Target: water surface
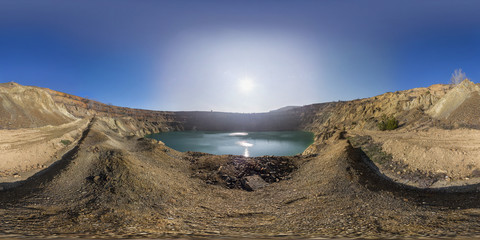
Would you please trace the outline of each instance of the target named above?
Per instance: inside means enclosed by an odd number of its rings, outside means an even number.
[[[313,133],[300,131],[282,131],[260,132],[224,132],[202,131],[179,131],[177,132],[167,132],[147,135],[147,137],[162,141],[168,146],[179,151],[195,151],[216,154],[226,154],[241,155],[253,157],[266,155],[289,156],[302,153],[309,145],[313,143]]]

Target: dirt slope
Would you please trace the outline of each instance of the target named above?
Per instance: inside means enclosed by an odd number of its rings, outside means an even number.
[[[66,109],[58,106],[47,92],[35,87],[22,86],[12,82],[10,83],[4,83],[0,84],[0,129],[11,129],[33,127],[39,127],[49,125],[60,125],[71,121],[75,119]]]
[[[62,156],[66,150],[73,146],[80,137],[81,133],[88,123],[87,119],[73,121],[73,122],[57,126],[47,126],[38,128],[34,128],[11,130],[0,130],[0,183],[5,182],[9,182],[23,180],[30,176],[34,172],[44,168],[51,164]]]
[[[384,114],[396,116],[401,122],[402,127],[417,128],[431,125],[431,117],[426,112],[451,89],[450,85],[437,84],[429,87],[387,93],[374,97],[350,101],[344,101],[315,104],[298,107],[282,109],[282,111],[273,111],[266,113],[247,114],[235,113],[207,112],[175,112],[153,111],[120,107],[104,104],[96,101],[51,90],[45,89],[52,97],[56,104],[66,109],[73,115],[79,117],[90,117],[94,115],[109,118],[114,118],[118,121],[127,123],[133,127],[127,131],[141,137],[141,133],[150,132],[181,130],[243,130],[247,131],[295,129],[308,130],[316,133],[319,137],[334,128],[361,129],[375,129],[378,121]]]
[[[303,128],[316,134],[316,142],[320,143],[328,138],[333,129],[360,130],[365,129],[372,130],[376,130],[378,122],[384,115],[396,117],[399,121],[402,128],[406,128],[411,130],[428,128],[433,126],[432,117],[427,114],[427,111],[441,99],[451,89],[450,85],[437,84],[426,88],[418,88],[402,91],[390,92],[374,97],[350,101],[319,104],[303,107],[314,114],[302,114]]]
[[[335,139],[322,151],[300,163],[289,179],[279,181],[253,192],[208,184],[200,178],[194,177],[192,167],[185,154],[177,152],[153,141],[134,137],[127,139],[110,130],[104,122],[100,120],[91,123],[76,146],[62,158],[60,162],[29,179],[20,187],[3,191],[0,195],[0,234],[25,234],[38,236],[131,237],[157,237],[178,235],[189,236],[316,236],[332,237],[337,236],[363,237],[374,236],[443,236],[461,231],[463,235],[473,234],[480,230],[477,225],[479,208],[476,191],[460,194],[451,189],[447,192],[415,189],[397,184],[377,173],[370,161],[359,151],[351,147],[347,140]]]
[[[410,186],[385,173],[362,148],[354,148],[347,137],[356,131],[375,128],[377,120],[382,114],[394,114],[401,122],[402,128],[392,132],[365,132],[374,140],[384,145],[379,147],[397,159],[406,158],[413,160],[400,167],[408,169],[446,168],[447,174],[461,177],[474,172],[457,172],[457,164],[466,167],[475,163],[477,132],[471,132],[431,129],[435,122],[427,112],[450,92],[450,86],[436,85],[430,87],[385,94],[376,97],[346,102],[317,104],[286,110],[281,113],[300,117],[300,128],[314,131],[317,140],[301,157],[264,157],[258,166],[256,161],[238,156],[204,156],[192,160],[192,154],[178,152],[155,141],[137,137],[151,131],[182,129],[184,123],[170,113],[107,107],[107,112],[79,105],[81,98],[59,97],[53,101],[52,110],[32,118],[55,122],[56,109],[67,109],[71,113],[85,112],[84,116],[99,115],[90,120],[58,126],[44,132],[45,138],[25,143],[43,148],[42,142],[55,141],[77,130],[78,136],[64,154],[55,158],[56,162],[13,187],[0,190],[0,237],[23,236],[52,237],[160,237],[170,236],[247,237],[347,237],[472,236],[480,232],[479,184],[432,189]],[[13,130],[3,130],[11,137],[0,141],[5,146],[9,144],[8,139],[17,139],[16,151],[29,149],[18,142],[30,134],[43,133],[38,127],[24,132]],[[263,179],[263,187],[247,192],[240,187],[251,173]],[[459,152],[468,151],[463,161],[454,162],[450,159],[434,159],[448,153],[451,145]],[[457,106],[452,112],[476,105],[475,94]],[[452,145],[440,139],[450,132],[458,145]],[[15,91],[8,90],[3,99],[14,99]],[[241,175],[238,181],[230,181],[232,173]],[[270,166],[276,164],[286,167],[288,171]],[[425,143],[433,139],[436,149]],[[432,158],[415,155],[423,151]],[[193,115],[186,114],[183,119],[191,120]],[[7,89],[22,89],[14,84]],[[33,88],[33,94],[44,95]],[[18,116],[18,111],[12,111],[12,116]],[[71,99],[73,103],[68,105],[66,99]],[[457,151],[450,155],[457,157]],[[221,161],[220,165],[210,163]]]
[[[459,186],[480,183],[480,164],[478,160],[480,153],[480,131],[472,129],[461,129],[449,130],[434,128],[423,131],[390,131],[386,132],[374,131],[350,131],[349,134],[354,145],[361,147],[372,157],[382,173],[395,180],[401,183],[424,188],[433,188],[449,186]]]
[[[475,92],[460,105],[449,115],[445,121],[450,125],[456,127],[476,128],[480,128],[480,92]]]
[[[121,107],[103,103],[93,100],[49,89],[42,89],[49,94],[57,105],[65,109],[71,114],[79,118],[90,118],[94,116],[110,119],[110,125],[115,128],[121,131],[126,135],[131,135],[144,136],[144,135],[156,132],[171,131],[182,129],[182,125],[175,117],[174,112],[158,111],[139,109],[134,109],[125,107]]]
[[[458,107],[462,105],[462,103],[476,94],[480,91],[480,87],[476,85],[472,82],[467,79],[462,82],[456,86],[437,102],[432,108],[428,110],[428,114],[434,118],[441,119],[445,119],[449,117]]]

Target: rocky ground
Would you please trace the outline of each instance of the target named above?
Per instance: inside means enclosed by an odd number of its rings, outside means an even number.
[[[20,186],[2,191],[0,195],[0,231],[4,236],[69,237],[209,237],[368,237],[473,236],[480,233],[480,205],[478,201],[479,194],[474,184],[468,189],[453,187],[446,189],[421,189],[400,184],[379,173],[375,165],[360,148],[354,148],[339,132],[333,135],[322,150],[315,155],[290,157],[245,158],[238,156],[215,156],[198,153],[180,153],[153,140],[134,137],[125,137],[109,129],[108,124],[100,120],[93,120],[82,134],[76,145],[55,164],[23,182]],[[255,176],[262,186],[257,184],[249,185],[249,176]]]
[[[478,111],[479,86],[467,81],[455,87],[440,85],[391,93],[354,101],[319,104],[279,111],[274,114],[297,116],[300,129],[315,132],[315,142],[301,155],[289,157],[271,156],[251,158],[229,155],[220,156],[193,152],[178,152],[154,140],[143,138],[149,132],[185,128],[172,113],[114,107],[62,93],[10,83],[0,85],[0,143],[0,238],[20,237],[149,238],[165,237],[208,238],[244,237],[255,238],[309,238],[313,237],[370,238],[450,237],[467,238],[480,236],[480,166],[478,162],[480,135],[476,129],[480,115]],[[383,114],[396,116],[400,121],[400,129],[382,132],[375,130],[378,120]]]

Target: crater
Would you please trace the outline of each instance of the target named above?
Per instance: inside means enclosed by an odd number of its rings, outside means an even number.
[[[290,174],[298,168],[298,163],[306,159],[301,154],[313,141],[313,133],[298,131],[240,132],[196,131],[178,131],[176,132],[167,132],[148,135],[146,136],[163,142],[168,146],[179,151],[186,152],[185,159],[190,162],[193,176],[203,180],[208,184],[218,185],[232,189],[241,189],[249,191],[254,191],[267,186],[272,183],[278,182],[290,178]]]
[[[313,143],[314,139],[313,133],[301,131],[275,131],[253,132],[230,132],[208,131],[179,131],[175,132],[166,132],[148,135],[147,137],[155,139],[164,142],[167,146],[179,151],[185,152],[187,151],[202,152],[219,155],[226,154],[237,155],[241,155],[245,157],[257,157],[269,155],[282,156],[291,156],[301,154],[307,147]]]

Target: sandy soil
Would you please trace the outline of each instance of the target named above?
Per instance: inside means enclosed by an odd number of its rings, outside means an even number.
[[[0,83],[0,129],[10,129],[27,128],[40,127],[50,125],[56,126],[70,122],[76,118],[61,105],[56,103],[48,93],[40,88],[28,86],[24,86],[11,82],[9,83]]]
[[[52,163],[60,158],[66,150],[74,146],[88,123],[88,119],[84,119],[57,126],[48,126],[37,128],[31,128],[11,130],[0,130],[0,182],[8,182],[21,180],[25,179],[40,170],[47,167]]]
[[[350,132],[354,135],[367,135],[372,137],[375,142],[382,144],[382,149],[384,152],[392,155],[393,161],[406,164],[406,170],[413,171],[420,171],[425,173],[440,174],[444,174],[444,180],[440,181],[431,187],[441,187],[453,185],[459,185],[479,182],[480,172],[480,130],[468,129],[442,130],[442,129],[432,128],[424,131],[362,131]]]
[[[278,181],[270,181],[266,186],[255,191],[247,191],[206,181],[211,179],[198,176],[198,161],[191,161],[191,155],[175,151],[152,140],[133,137],[124,137],[109,129],[105,122],[95,120],[82,133],[79,142],[55,164],[24,182],[18,187],[1,191],[0,198],[0,236],[73,237],[126,237],[147,238],[170,237],[282,237],[289,238],[312,237],[408,237],[431,236],[435,237],[474,236],[480,232],[480,204],[477,200],[480,196],[474,185],[468,190],[455,188],[437,190],[412,188],[395,182],[378,173],[370,160],[358,149],[353,148],[347,140],[340,138],[332,139],[314,155],[279,160],[294,163],[296,169]],[[225,174],[215,167],[199,169],[208,170],[207,174]],[[225,161],[222,166],[229,166],[231,157],[220,157]],[[202,164],[210,167],[208,159],[203,158]],[[279,168],[269,168],[275,172]]]
[[[247,158],[240,156],[217,156],[205,154],[177,152],[156,141],[135,136],[146,133],[147,129],[157,131],[167,127],[163,118],[157,121],[111,118],[109,110],[100,118],[77,121],[55,127],[48,127],[0,131],[0,237],[74,238],[115,238],[201,237],[206,238],[244,237],[309,238],[313,237],[392,238],[425,237],[476,237],[480,236],[480,175],[480,131],[462,129],[452,130],[430,129],[432,123],[424,111],[444,95],[450,87],[440,85],[427,88],[385,94],[372,98],[336,104],[322,104],[307,121],[314,127],[307,128],[317,133],[316,141],[304,156]],[[9,94],[2,98],[3,123],[10,127],[41,126],[53,122],[63,123],[68,117],[44,93],[26,87],[30,92],[27,104],[14,102]],[[400,117],[408,124],[397,131],[349,131],[345,134],[337,123],[355,124],[355,129],[375,129],[377,118],[383,114],[396,114],[404,110]],[[477,120],[478,97],[454,110],[460,118]],[[455,96],[442,104],[448,107],[457,102]],[[59,119],[41,111],[61,113]],[[8,89],[23,90],[14,84],[8,84]],[[63,144],[61,140],[69,140],[71,144]],[[30,120],[21,116],[34,116]],[[414,123],[419,126],[407,126]]]

